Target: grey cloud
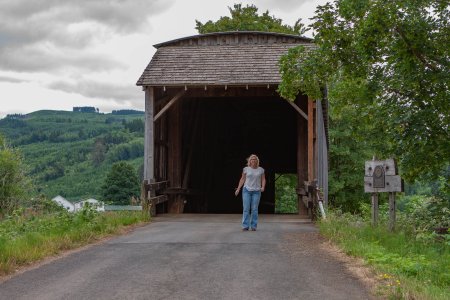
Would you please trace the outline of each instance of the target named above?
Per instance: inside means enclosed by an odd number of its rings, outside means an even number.
[[[18,83],[27,82],[27,80],[19,79],[14,77],[4,76],[0,75],[0,82]]]
[[[139,88],[130,83],[130,85],[123,85],[100,82],[84,80],[80,80],[76,82],[68,82],[62,81],[54,82],[48,85],[49,88],[66,92],[79,94],[88,98],[107,99],[113,100],[117,103],[126,103],[133,102],[138,103],[143,96]]]
[[[258,2],[262,4],[263,5],[268,7],[271,13],[271,9],[275,9],[276,8],[287,12],[292,10],[303,5],[304,4],[309,2],[313,2],[313,0],[259,0]],[[259,8],[258,4],[256,6]]]
[[[49,53],[50,51],[44,47],[35,47],[29,46],[18,49],[5,48],[0,50],[0,56],[2,59],[0,63],[1,69],[6,70],[23,72],[32,71],[37,72],[43,70],[47,72],[52,72],[62,74],[69,71],[76,70],[80,72],[85,72],[90,70],[103,71],[119,68],[125,68],[123,64],[104,55],[98,54],[92,54],[83,52],[79,53],[72,49],[55,53]]]
[[[52,50],[67,50],[74,49],[85,52],[85,56],[89,56],[89,47],[94,41],[107,39],[117,34],[122,35],[138,32],[147,22],[149,16],[158,14],[169,8],[175,0],[67,0],[63,1],[57,0],[43,0],[35,1],[17,0],[13,1],[7,0],[0,0],[0,68],[5,68],[9,70],[30,71],[48,70],[45,66],[57,67],[58,63],[64,68],[66,60],[55,62],[63,56],[53,56],[53,51],[44,51],[40,48],[46,48]],[[91,55],[91,61],[97,59],[96,55]],[[30,57],[22,57],[31,53]],[[29,60],[32,56],[34,62]]]

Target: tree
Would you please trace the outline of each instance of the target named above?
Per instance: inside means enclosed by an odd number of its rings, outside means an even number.
[[[25,167],[22,161],[21,154],[16,150],[8,146],[4,138],[0,134],[0,215],[10,213],[20,205],[27,196],[27,192],[31,192],[31,184],[25,173]]]
[[[231,17],[221,17],[218,21],[214,22],[210,20],[203,24],[200,21],[196,20],[196,28],[200,34],[216,32],[241,31],[251,31],[274,32],[290,34],[301,35],[305,33],[305,26],[301,23],[301,19],[298,19],[294,25],[292,26],[282,24],[282,20],[270,15],[268,10],[261,15],[258,14],[258,8],[253,5],[248,5],[242,8],[242,4],[234,4],[233,8],[229,7]]]
[[[113,165],[110,172],[108,173],[104,183],[102,187],[102,196],[104,201],[109,201],[115,204],[126,205],[130,203],[130,200],[132,196],[138,197],[139,193],[139,182],[135,171],[133,167],[129,164],[125,162],[118,162]]]
[[[98,167],[104,160],[106,155],[107,147],[106,147],[104,139],[100,138],[97,138],[95,141],[93,149],[91,153],[91,159],[94,166]]]
[[[337,0],[332,4],[328,3],[317,8],[311,27],[315,32],[316,51],[307,52],[301,47],[291,50],[281,61],[280,71],[282,75],[282,83],[278,90],[284,98],[293,99],[300,91],[316,99],[322,98],[322,87],[327,86],[332,104],[345,108],[349,105],[358,106],[366,115],[354,116],[354,119],[367,118],[365,124],[368,130],[366,139],[373,139],[374,154],[391,155],[398,158],[403,176],[410,181],[425,176],[436,179],[450,163],[450,144],[449,121],[450,117],[449,72],[450,16],[449,1],[419,0],[390,1],[386,0]],[[346,98],[352,90],[361,92],[364,97]],[[378,134],[372,138],[371,133]]]

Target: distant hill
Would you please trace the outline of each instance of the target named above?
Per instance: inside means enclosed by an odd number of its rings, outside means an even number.
[[[21,150],[30,175],[34,179],[37,192],[51,198],[59,194],[70,200],[78,200],[82,198],[100,198],[100,188],[106,175],[114,162],[121,160],[127,161],[134,166],[137,172],[142,168],[144,149],[144,113],[133,110],[123,110],[108,114],[93,112],[79,112],[43,110],[24,115],[16,114],[8,116],[0,120],[0,133],[6,137],[11,145]]]

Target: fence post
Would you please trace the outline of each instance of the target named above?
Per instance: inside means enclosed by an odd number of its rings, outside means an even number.
[[[379,211],[378,200],[378,193],[372,193],[371,201],[372,203],[371,215],[372,219],[372,226],[376,226],[378,223],[378,218],[379,214],[378,209]]]
[[[390,192],[389,195],[389,230],[392,231],[395,229],[396,215],[396,203],[395,194],[394,192]]]

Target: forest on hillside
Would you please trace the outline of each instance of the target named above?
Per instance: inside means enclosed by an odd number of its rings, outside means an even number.
[[[0,132],[13,148],[20,149],[28,173],[31,177],[36,188],[32,192],[35,196],[40,195],[50,198],[60,195],[70,200],[77,200],[89,198],[101,198],[101,188],[107,173],[115,162],[126,161],[133,166],[140,178],[139,170],[142,169],[144,149],[144,114],[133,110],[117,111],[107,114],[92,112],[77,112],[44,110],[24,115],[16,114],[10,115],[0,120]]]

